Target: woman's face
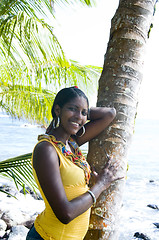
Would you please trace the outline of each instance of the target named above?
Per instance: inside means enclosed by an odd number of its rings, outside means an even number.
[[[61,107],[59,112],[60,122],[60,127],[62,127],[64,131],[70,135],[75,135],[85,123],[87,121],[88,107],[87,100],[84,98],[79,96],[75,98],[70,102],[66,103],[62,108]]]

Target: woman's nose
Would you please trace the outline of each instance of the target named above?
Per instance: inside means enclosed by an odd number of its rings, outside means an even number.
[[[82,119],[82,115],[83,116],[81,111],[76,111],[76,116],[80,119]]]

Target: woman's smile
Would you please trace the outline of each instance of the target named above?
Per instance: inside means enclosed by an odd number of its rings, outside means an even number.
[[[87,119],[88,105],[86,100],[82,97],[77,97],[74,99],[75,100],[64,105],[60,112],[60,127],[62,127],[64,131],[68,133],[70,135],[75,135],[85,123]]]
[[[72,125],[73,125],[78,128],[82,125],[74,121],[70,121]]]

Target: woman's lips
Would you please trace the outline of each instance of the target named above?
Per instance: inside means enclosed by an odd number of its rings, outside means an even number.
[[[76,122],[71,121],[71,124],[75,126],[77,128],[81,127],[80,126],[80,124]]]

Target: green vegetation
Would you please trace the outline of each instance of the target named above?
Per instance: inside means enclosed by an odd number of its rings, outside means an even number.
[[[64,0],[53,1],[45,0],[35,1],[31,0],[27,1],[23,0],[19,1],[13,0],[1,0],[0,5],[0,108],[12,116],[29,120],[40,124],[47,125],[51,119],[51,108],[54,97],[57,91],[62,87],[76,85],[83,89],[92,89],[92,85],[97,86],[97,81],[102,68],[91,66],[83,66],[75,61],[67,59],[59,42],[54,33],[53,25],[55,20],[54,9],[58,5],[68,4],[68,1]],[[27,155],[26,155],[3,161],[0,165],[0,175],[6,175],[13,178],[17,186],[20,184],[23,188],[25,183],[34,187],[30,165],[30,160],[23,161]],[[92,0],[79,0],[77,1],[71,1],[69,4],[76,3],[91,6],[95,2]],[[52,25],[48,25],[50,21]]]

